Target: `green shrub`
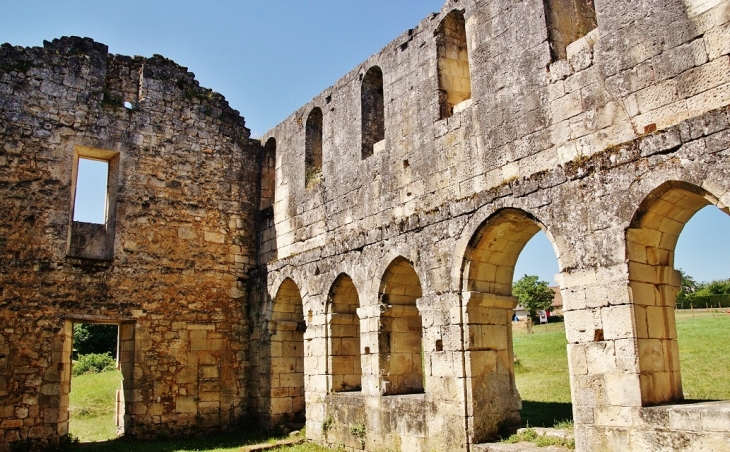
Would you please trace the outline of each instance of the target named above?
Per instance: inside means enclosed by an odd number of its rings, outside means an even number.
[[[115,369],[116,365],[115,359],[108,353],[100,353],[98,354],[93,353],[79,356],[78,360],[73,363],[72,372],[73,377],[86,373],[97,373]]]

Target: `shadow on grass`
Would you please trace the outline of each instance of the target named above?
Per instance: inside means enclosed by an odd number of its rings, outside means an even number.
[[[572,420],[572,404],[560,402],[544,402],[530,401],[522,400],[523,409],[519,412],[523,423],[532,427],[552,427],[558,422],[566,420]]]
[[[266,443],[273,439],[284,439],[279,437],[272,437],[271,432],[257,431],[242,431],[233,433],[208,434],[202,437],[194,437],[151,440],[146,441],[121,438],[107,441],[93,442],[86,442],[78,444],[77,449],[84,451],[115,452],[127,452],[131,450],[138,452],[204,451],[234,449],[247,445]]]

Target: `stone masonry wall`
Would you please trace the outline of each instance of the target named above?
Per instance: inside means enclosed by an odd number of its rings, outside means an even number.
[[[123,374],[124,433],[137,438],[230,428],[246,414],[248,391],[244,384],[248,363],[248,332],[245,311],[247,273],[255,262],[255,206],[250,202],[258,197],[259,147],[251,142],[242,118],[220,95],[199,86],[192,73],[159,55],[149,58],[109,55],[106,45],[75,37],[45,42],[43,48],[0,46],[0,450],[8,450],[14,443],[26,441],[44,445],[55,443],[68,429],[68,392],[74,388],[70,376],[71,326],[73,322],[121,324],[120,363]],[[78,155],[110,161],[109,213],[105,224],[86,226],[71,220]],[[78,251],[79,235],[90,229],[109,238],[84,255]]]
[[[106,46],[83,38],[61,38],[38,48],[0,47],[0,451],[31,441],[38,447],[52,445],[67,432],[73,322],[119,324],[120,422],[125,434],[140,438],[228,429],[250,414],[266,425],[306,419],[308,438],[357,450],[471,450],[517,424],[522,403],[514,381],[511,316],[517,300],[510,294],[515,264],[525,243],[542,229],[552,242],[560,269],[577,450],[711,450],[730,443],[729,402],[682,403],[681,368],[672,304],[678,287],[673,251],[684,224],[703,206],[714,205],[728,213],[730,194],[730,0],[583,0],[576,20],[564,20],[578,2],[558,0],[447,0],[441,11],[427,17],[264,135],[265,149],[251,140],[240,116],[219,95],[200,87],[187,70],[160,56],[132,58],[108,54]],[[108,161],[110,202],[103,225],[72,220],[78,158]]]
[[[595,13],[596,30],[581,30],[562,55],[553,51],[545,12],[560,9],[550,1],[447,1],[441,10],[407,31],[263,136],[276,142],[274,204],[262,234],[262,272],[251,310],[253,404],[260,413],[277,423],[288,414],[270,411],[270,401],[277,397],[267,384],[277,352],[271,345],[273,315],[295,285],[303,302],[304,387],[308,436],[316,441],[369,450],[469,450],[474,443],[486,441],[516,421],[521,404],[514,382],[510,317],[517,300],[510,295],[514,266],[523,246],[539,229],[545,231],[553,244],[560,270],[578,450],[697,450],[730,440],[727,403],[681,406],[681,376],[671,300],[677,284],[673,264],[674,245],[683,225],[699,208],[712,203],[727,212],[729,190],[730,2],[717,0],[598,0],[581,14]],[[417,274],[407,286],[418,287],[415,305],[422,320],[423,390],[389,396],[392,332],[387,313],[393,309],[390,268],[405,261]],[[348,277],[357,291],[362,390],[343,392],[333,387],[336,332],[332,306],[337,282]],[[440,24],[455,9],[463,12],[472,97],[450,107],[452,115],[444,120],[438,54]],[[385,146],[371,155],[362,154],[361,83],[375,65],[383,72]],[[305,184],[305,120],[315,108],[322,111],[322,173],[318,184]]]

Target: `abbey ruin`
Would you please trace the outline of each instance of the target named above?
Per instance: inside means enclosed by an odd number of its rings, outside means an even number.
[[[252,140],[241,116],[218,94],[199,86],[192,73],[165,58],[110,55],[106,46],[86,38],[64,37],[33,48],[0,46],[0,451],[10,451],[18,441],[48,447],[68,432],[72,326],[75,322],[119,324],[119,362],[123,375],[118,408],[123,434],[138,439],[231,430],[250,419],[267,426],[305,418],[308,439],[356,450],[471,451],[520,419],[521,400],[514,381],[511,319],[516,300],[511,293],[515,263],[525,243],[541,229],[549,237],[559,263],[577,451],[722,451],[730,445],[730,402],[685,403],[673,307],[680,280],[673,266],[675,245],[685,223],[703,206],[730,207],[730,0],[447,0],[441,11],[422,20],[257,140]],[[103,225],[74,221],[73,210],[79,160],[86,158],[108,163],[107,209]]]

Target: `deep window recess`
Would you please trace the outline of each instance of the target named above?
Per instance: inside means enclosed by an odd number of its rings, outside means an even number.
[[[581,38],[597,27],[597,22],[594,4],[594,0],[544,0],[544,4],[548,37],[553,61],[567,58],[566,47],[573,42]]]
[[[275,200],[275,182],[276,160],[276,140],[272,137],[267,140],[264,147],[263,154],[261,188],[260,210],[263,210],[273,205]]]
[[[322,168],[323,116],[320,108],[316,107],[310,113],[306,122],[305,151],[305,186],[308,188],[312,187],[320,182],[322,177]]]
[[[328,310],[329,342],[329,359],[330,391],[335,392],[357,391],[361,390],[361,376],[362,372],[360,350],[360,320],[357,314],[359,303],[358,293],[351,278],[345,274],[340,274],[330,290],[327,306]]]
[[[375,66],[368,70],[362,81],[361,92],[361,117],[362,149],[361,158],[364,159],[381,150],[385,136],[384,109],[383,76],[382,70],[379,67]]]
[[[78,258],[100,260],[111,260],[113,256],[115,213],[115,202],[117,191],[119,158],[119,154],[115,152],[83,147],[77,147],[75,151],[72,212],[69,230],[68,249],[68,256]]]
[[[387,268],[381,282],[379,296],[383,311],[381,315],[379,337],[380,370],[385,395],[424,393],[423,351],[422,344],[422,318],[415,302],[422,297],[421,281],[411,263],[403,257],[398,257]]]
[[[440,119],[444,119],[452,116],[454,112],[454,107],[471,98],[471,86],[464,13],[455,9],[447,15],[436,30],[439,89]]]
[[[287,278],[281,285],[273,302],[269,326],[270,348],[269,352],[270,366],[269,404],[271,417],[276,421],[282,420],[299,421],[305,421],[304,362],[304,333],[306,329],[303,312],[302,300],[299,288],[293,280]]]

